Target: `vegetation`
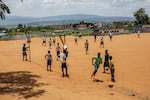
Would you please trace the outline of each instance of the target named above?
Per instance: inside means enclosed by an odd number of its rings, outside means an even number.
[[[140,8],[140,9],[133,13],[136,20],[135,21],[135,25],[139,25],[150,24],[148,13],[147,15],[144,8]]]
[[[9,15],[10,11],[8,7],[2,0],[0,0],[0,16],[2,20],[5,19],[5,13],[8,13]]]

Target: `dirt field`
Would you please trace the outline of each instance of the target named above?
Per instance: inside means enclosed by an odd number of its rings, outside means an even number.
[[[52,51],[53,61],[52,66],[53,72],[46,72],[46,61],[44,57],[48,50],[48,44],[46,47],[42,47],[42,38],[33,38],[31,44],[31,62],[22,61],[22,46],[25,40],[4,41],[0,41],[0,100],[22,100],[26,99],[33,100],[91,100],[150,100],[150,53],[150,36],[149,32],[144,34],[141,34],[141,38],[139,39],[136,34],[126,35],[113,36],[113,41],[111,42],[108,36],[104,37],[105,44],[105,48],[99,48],[99,42],[101,37],[98,37],[97,42],[94,41],[92,36],[84,37],[78,40],[78,46],[74,42],[74,37],[70,36],[67,36],[66,39],[69,52],[68,65],[69,72],[70,78],[61,78],[61,66],[59,61],[56,61],[56,55],[55,46],[52,46],[51,53]],[[91,58],[97,54],[97,52],[101,52],[104,61],[104,53],[105,49],[108,49],[111,56],[113,56],[115,67],[115,77],[116,81],[113,88],[108,88],[108,83],[110,83],[110,74],[106,73],[102,73],[103,71],[103,67],[101,64],[99,70],[96,75],[97,82],[92,82],[92,79],[90,78],[93,68]],[[90,43],[88,55],[85,56],[84,43],[87,38]],[[61,41],[58,38],[57,36],[57,41]]]

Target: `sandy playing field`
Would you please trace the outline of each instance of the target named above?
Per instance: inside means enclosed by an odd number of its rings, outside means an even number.
[[[52,66],[53,72],[46,71],[46,60],[44,57],[47,52],[49,48],[47,43],[46,47],[42,46],[42,38],[32,38],[31,47],[31,62],[22,61],[22,45],[27,41],[23,40],[5,41],[0,41],[0,100],[22,100],[26,99],[33,100],[91,100],[150,100],[150,33],[144,33],[146,34],[141,34],[141,38],[139,39],[136,34],[127,35],[123,35],[113,36],[113,41],[111,42],[108,36],[104,37],[105,44],[105,48],[100,48],[99,45],[100,37],[97,38],[97,42],[94,42],[92,36],[82,37],[82,39],[79,39],[77,46],[74,42],[74,37],[70,36],[67,36],[66,39],[69,53],[69,57],[67,62],[69,66],[68,66],[70,78],[61,78],[61,65],[59,61],[56,61],[56,49],[53,45],[51,51],[53,57],[53,61]],[[96,75],[97,82],[93,82],[90,76],[93,71],[93,68],[91,58],[97,54],[97,52],[101,52],[104,61],[104,53],[105,49],[108,49],[110,54],[113,58],[115,66],[115,77],[116,81],[113,88],[109,88],[108,85],[110,82],[110,73],[103,73],[103,67],[101,64],[99,70]],[[89,54],[85,56],[84,43],[87,38],[90,44],[89,49]],[[60,41],[57,36],[57,42]]]

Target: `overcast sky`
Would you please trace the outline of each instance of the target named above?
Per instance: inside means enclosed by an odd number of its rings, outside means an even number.
[[[147,14],[150,16],[150,0],[24,0],[22,3],[21,0],[3,0],[9,7],[11,11],[11,14],[9,15],[24,16],[40,17],[47,16],[63,15],[78,14],[91,14],[105,16],[127,16],[132,17],[134,12],[140,8],[145,8]]]

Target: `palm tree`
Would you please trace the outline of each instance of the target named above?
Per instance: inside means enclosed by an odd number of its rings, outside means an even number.
[[[0,16],[2,20],[5,19],[5,13],[11,14],[10,13],[10,11],[7,5],[1,0],[0,1]]]

